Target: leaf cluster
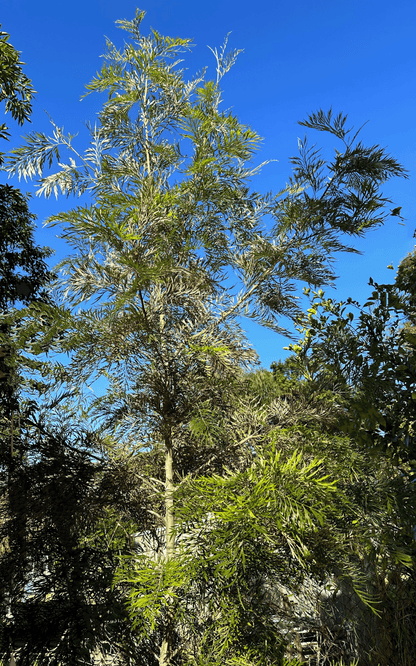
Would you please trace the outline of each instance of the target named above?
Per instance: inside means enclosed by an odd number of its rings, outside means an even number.
[[[10,35],[2,30],[0,24],[0,102],[5,101],[5,112],[11,114],[12,118],[21,125],[26,121],[30,121],[30,116],[32,108],[32,99],[35,92],[31,81],[23,71],[21,66],[25,64],[19,60],[20,54],[9,42]],[[6,124],[2,123],[0,126],[0,139],[7,139],[10,137]],[[0,165],[2,165],[4,160],[4,154],[0,152]]]
[[[410,474],[415,456],[413,448],[415,378],[414,338],[412,321],[414,310],[413,298],[409,282],[413,258],[411,254],[405,261],[394,284],[376,284],[371,278],[372,294],[363,307],[351,299],[346,303],[337,303],[324,298],[323,292],[314,294],[306,321],[299,327],[303,334],[302,342],[292,347],[306,365],[310,376],[320,377],[320,383],[324,382],[324,375],[340,387],[344,397],[345,412],[342,429],[377,450],[388,451],[399,464],[406,475]]]

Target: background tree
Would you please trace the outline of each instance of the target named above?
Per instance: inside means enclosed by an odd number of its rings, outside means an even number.
[[[414,252],[401,262],[394,284],[379,285],[369,279],[374,292],[363,307],[351,299],[345,304],[326,299],[323,292],[313,294],[311,307],[303,324],[301,341],[292,347],[296,353],[296,361],[303,370],[303,382],[313,399],[331,389],[332,399],[339,407],[338,431],[348,435],[348,458],[357,446],[367,463],[363,470],[357,470],[357,481],[353,484],[368,517],[377,511],[376,532],[369,530],[365,551],[365,560],[381,602],[380,609],[381,617],[368,635],[368,645],[373,644],[374,653],[381,664],[395,662],[412,664],[415,642],[413,620],[415,612],[414,565],[415,549],[416,499],[414,489],[414,421],[415,369],[413,323],[414,313],[412,277],[414,266]],[[379,639],[380,630],[384,638],[381,646]]]
[[[28,554],[26,546],[28,514],[28,461],[22,441],[23,432],[28,436],[30,429],[27,420],[36,403],[28,401],[19,361],[19,350],[15,340],[19,330],[19,321],[12,316],[18,306],[27,306],[31,304],[51,302],[45,289],[52,276],[44,260],[53,252],[45,248],[35,246],[33,235],[34,231],[33,216],[29,212],[26,198],[18,190],[7,185],[0,185],[0,223],[1,227],[0,246],[0,480],[0,540],[3,564],[8,551],[12,552],[14,566],[7,568],[8,575],[1,576],[0,601],[5,611],[10,609],[10,599],[17,599],[22,590],[21,586],[26,577],[28,562]],[[8,655],[10,643],[6,640]]]
[[[0,247],[0,315],[3,315],[18,302],[26,304],[35,299],[45,297],[45,293],[40,293],[44,285],[51,277],[44,260],[53,252],[45,248],[38,248],[34,245],[33,234],[33,224],[34,216],[30,214],[26,198],[15,188],[5,184],[0,186],[0,224],[1,228]],[[26,121],[30,122],[31,102],[34,92],[30,79],[24,74],[18,52],[9,42],[10,36],[0,27],[0,102],[5,101],[5,113],[11,113],[13,119],[21,125]],[[0,325],[0,385],[2,393],[1,399],[3,407],[12,400],[11,363],[11,351],[8,336],[8,326],[3,321]],[[0,127],[0,139],[9,139],[8,127],[3,123]],[[4,153],[0,152],[0,167],[4,161]],[[19,268],[24,270],[24,274],[17,272]]]
[[[36,247],[34,240],[34,217],[29,211],[27,198],[17,189],[5,184],[0,186],[0,404],[0,475],[1,479],[0,494],[0,544],[2,559],[13,541],[15,546],[14,555],[20,567],[19,578],[23,579],[27,564],[25,542],[27,515],[26,486],[22,474],[16,474],[18,467],[22,472],[21,448],[19,443],[21,428],[25,429],[26,408],[22,396],[22,387],[17,358],[18,353],[14,344],[15,324],[8,318],[16,306],[26,306],[33,302],[48,302],[45,289],[52,276],[44,260],[53,253],[49,249]],[[9,34],[0,31],[0,101],[5,101],[5,111],[21,124],[30,117],[31,101],[34,91],[30,81],[22,71],[18,53],[9,42]],[[20,583],[16,586],[10,585],[10,577],[1,577],[0,602],[5,616],[10,607],[10,601],[17,593]],[[0,128],[0,139],[9,137],[6,125],[2,124]],[[4,154],[0,152],[0,164],[3,164]],[[15,530],[8,530],[13,521]]]
[[[19,302],[25,304],[40,298],[45,298],[45,293],[42,289],[51,276],[44,260],[53,253],[48,249],[35,247],[33,236],[34,228],[33,224],[34,216],[30,214],[26,197],[17,189],[5,184],[0,186],[0,315],[6,314],[9,308]],[[21,125],[26,121],[30,122],[31,102],[34,92],[31,81],[23,72],[19,53],[9,42],[10,35],[0,29],[0,102],[5,101],[5,113],[11,113],[13,119]],[[0,383],[2,410],[6,419],[10,419],[12,408],[13,383],[11,378],[12,355],[8,335],[8,324],[3,320],[0,324]],[[1,124],[0,129],[0,139],[8,139],[9,133],[6,124]],[[0,153],[0,167],[4,161],[4,153]],[[18,273],[20,268],[24,273]]]
[[[309,365],[311,376],[318,378],[329,371],[334,380],[344,387],[344,394],[348,401],[348,411],[344,420],[344,428],[373,448],[388,452],[409,479],[413,479],[415,459],[414,428],[415,417],[414,408],[416,394],[414,316],[413,277],[415,256],[412,252],[401,263],[394,283],[377,285],[370,277],[369,283],[373,288],[372,294],[363,307],[351,298],[344,304],[325,299],[323,292],[314,294],[312,306],[303,328],[303,339],[295,349]]]
[[[112,450],[138,459],[144,470],[136,476],[139,489],[147,490],[154,503],[149,514],[164,536],[164,547],[143,560],[134,582],[146,599],[144,580],[151,580],[153,587],[162,579],[170,581],[180,563],[175,524],[175,494],[181,483],[217,467],[223,475],[230,450],[214,439],[209,447],[190,430],[202,409],[213,410],[216,405],[232,405],[241,387],[242,368],[257,360],[235,319],[242,314],[281,332],[281,316],[296,317],[300,312],[294,293],[299,282],[316,285],[330,283],[334,278],[331,262],[335,251],[353,251],[344,237],[358,236],[384,220],[384,203],[378,186],[392,176],[405,174],[401,166],[378,146],[366,149],[347,128],[345,116],[319,112],[302,123],[307,127],[328,132],[340,140],[342,149],[331,163],[325,161],[303,141],[290,186],[278,195],[263,195],[249,189],[248,182],[260,168],[250,164],[261,139],[229,112],[220,111],[220,80],[235,62],[238,52],[214,51],[217,63],[217,81],[205,80],[205,73],[185,82],[177,58],[191,47],[190,40],[163,37],[155,31],[145,38],[139,30],[145,13],[138,11],[134,20],[118,22],[133,38],[120,52],[109,42],[104,66],[87,90],[108,93],[96,126],[91,129],[91,145],[82,156],[73,146],[73,138],[55,125],[52,138],[37,132],[27,135],[27,144],[13,151],[8,170],[25,177],[41,176],[39,193],[91,194],[93,203],[53,217],[52,222],[64,224],[63,236],[77,251],[61,264],[62,278],[55,291],[63,306],[53,309],[54,330],[65,332],[56,349],[71,354],[70,367],[52,371],[80,396],[92,378],[105,377],[109,386],[104,396],[90,402],[90,414],[97,418],[101,432],[112,433]],[[186,656],[179,645],[181,599],[175,597],[173,584],[168,584],[150,627],[155,661],[165,665],[181,662]],[[241,438],[228,439],[238,472],[250,466]],[[62,166],[61,148],[70,150],[70,160],[56,173],[42,177],[45,161],[50,167],[56,158]],[[266,620],[261,639],[266,650],[268,636]],[[241,289],[237,293],[229,285],[230,275]],[[264,225],[271,218],[271,231]]]

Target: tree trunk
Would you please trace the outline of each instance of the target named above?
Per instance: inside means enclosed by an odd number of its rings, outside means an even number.
[[[175,536],[173,532],[175,524],[174,506],[173,493],[174,489],[173,476],[173,450],[171,433],[165,437],[165,512],[166,534],[166,552],[165,556],[167,564],[174,556],[175,552]],[[163,639],[160,651],[159,662],[159,666],[169,666],[171,662],[172,654],[173,624],[173,599],[169,599],[168,608],[163,629]]]

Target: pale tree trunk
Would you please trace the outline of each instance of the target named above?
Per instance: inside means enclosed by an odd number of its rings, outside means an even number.
[[[166,532],[166,552],[165,557],[167,563],[175,556],[175,536],[173,532],[175,522],[173,493],[174,489],[173,474],[173,449],[171,433],[165,437],[165,510]],[[159,666],[170,666],[172,655],[173,623],[173,601],[170,597],[167,615],[163,629],[163,639],[160,651],[159,662]]]

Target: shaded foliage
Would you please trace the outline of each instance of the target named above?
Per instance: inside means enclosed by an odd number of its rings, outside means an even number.
[[[94,435],[81,429],[49,422],[32,403],[28,408],[15,434],[15,451],[11,466],[2,460],[0,541],[2,545],[0,567],[2,615],[5,619],[0,628],[0,651],[4,659],[14,650],[19,649],[19,659],[21,664],[46,663],[92,663],[93,653],[98,647],[104,653],[116,646],[123,655],[135,655],[136,646],[121,591],[110,589],[119,554],[132,551],[132,535],[141,523],[145,509],[137,489],[124,496],[128,482],[125,471],[122,487],[117,484],[122,469],[115,470],[99,454],[99,443]]]

